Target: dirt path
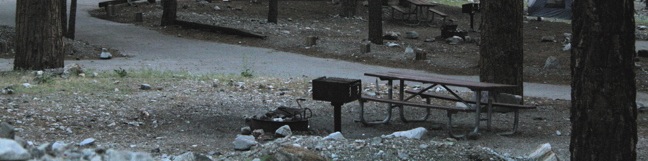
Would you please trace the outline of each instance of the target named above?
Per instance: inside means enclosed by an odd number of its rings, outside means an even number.
[[[129,24],[122,24],[93,18],[86,11],[96,8],[99,0],[79,1],[78,6],[79,10],[77,18],[77,39],[86,41],[92,44],[114,48],[119,50],[124,54],[132,56],[127,58],[118,58],[110,60],[66,60],[66,64],[76,63],[81,64],[85,67],[97,70],[111,70],[119,68],[132,69],[150,69],[180,71],[188,71],[194,73],[229,73],[238,74],[248,67],[256,75],[287,77],[294,77],[307,76],[311,77],[326,76],[331,76],[363,79],[367,82],[373,82],[373,78],[363,77],[363,73],[379,71],[396,71],[432,74],[425,71],[412,70],[375,66],[330,59],[317,58],[269,49],[241,46],[188,39],[164,34]],[[565,85],[556,85],[532,83],[525,83],[525,96],[543,97],[570,100],[570,87]],[[0,25],[14,26],[15,0],[0,0]],[[0,59],[0,70],[11,70],[13,65],[11,59]],[[639,92],[637,101],[648,102],[648,95]],[[637,49],[648,49],[648,42],[637,42]],[[477,80],[477,76],[447,76],[462,79]]]

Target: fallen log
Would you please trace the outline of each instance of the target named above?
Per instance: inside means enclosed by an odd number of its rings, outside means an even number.
[[[179,20],[175,20],[175,25],[178,25],[186,28],[203,30],[211,32],[219,32],[227,34],[237,35],[241,36],[257,38],[265,39],[267,36],[247,31],[240,29],[226,27],[210,25],[202,24],[198,23]]]

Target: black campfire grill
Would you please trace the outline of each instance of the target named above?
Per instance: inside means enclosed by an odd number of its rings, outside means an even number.
[[[246,123],[250,126],[251,129],[262,129],[267,132],[273,132],[282,126],[286,125],[290,126],[292,131],[308,131],[309,122],[308,120],[312,115],[312,111],[308,108],[303,108],[300,103],[306,99],[297,99],[298,108],[294,108],[282,106],[277,108],[277,109],[258,116],[254,116],[251,118],[246,119]]]
[[[480,10],[480,3],[467,3],[462,5],[462,13],[466,13],[470,15],[470,26],[472,31],[474,31],[474,17],[475,13],[479,12]]]
[[[360,98],[361,90],[361,81],[358,79],[352,79],[332,77],[321,77],[316,79],[312,80],[312,84],[313,88],[312,91],[313,100],[327,101],[332,103],[331,104],[334,108],[334,125],[335,131],[341,131],[341,106],[345,103],[351,102],[356,100]]]

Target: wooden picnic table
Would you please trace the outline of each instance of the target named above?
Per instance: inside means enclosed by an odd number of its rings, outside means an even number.
[[[429,19],[428,11],[429,9],[438,5],[437,3],[429,0],[408,0],[409,3],[413,5],[414,5],[415,11],[414,17],[415,16],[418,23],[423,22],[432,21],[434,21]]]
[[[448,113],[448,132],[452,137],[461,138],[468,136],[475,136],[479,134],[479,129],[481,118],[481,110],[482,104],[486,104],[487,114],[486,120],[488,129],[490,130],[493,101],[495,99],[496,93],[502,90],[516,87],[515,85],[511,85],[471,81],[454,79],[428,75],[422,75],[393,72],[379,72],[377,73],[366,73],[363,75],[380,78],[379,79],[387,82],[388,90],[387,98],[380,98],[363,95],[360,99],[360,122],[366,125],[381,124],[387,124],[391,119],[392,109],[398,107],[400,113],[400,117],[403,122],[418,121],[426,121],[430,114],[430,109],[435,109],[446,110]],[[463,135],[455,135],[452,131],[452,114],[459,112],[475,112],[475,122],[473,130]],[[384,120],[376,122],[367,122],[364,117],[364,102],[371,101],[388,103],[387,114]],[[419,120],[407,120],[404,114],[404,106],[409,106],[427,108],[427,113],[425,117]],[[431,104],[430,98],[439,98],[447,100],[455,100],[464,103],[467,107],[471,107],[471,104],[475,103],[477,108],[465,108],[445,106]],[[475,93],[475,100],[465,100],[448,87],[455,87],[468,88]],[[436,97],[425,92],[434,87],[440,87],[445,89],[451,95],[448,97]],[[405,91],[405,82],[431,84],[416,91]],[[514,128],[512,134],[517,128],[518,115],[517,108],[535,108],[535,106],[523,106],[503,104],[495,104],[499,106],[507,106],[510,108],[516,108]],[[393,99],[393,84],[395,80],[399,82],[397,99]],[[426,103],[420,103],[409,100],[417,96],[426,97]],[[481,102],[482,92],[489,92],[487,102]],[[404,93],[408,93],[411,95],[406,98]]]

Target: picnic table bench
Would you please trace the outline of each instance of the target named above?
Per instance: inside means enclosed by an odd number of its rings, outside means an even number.
[[[478,82],[445,78],[435,76],[390,72],[382,72],[378,73],[365,73],[365,76],[377,77],[381,80],[386,81],[389,87],[387,93],[387,98],[380,98],[366,95],[362,95],[359,100],[360,106],[360,122],[365,125],[386,124],[391,120],[393,108],[399,108],[400,117],[403,122],[418,121],[424,121],[428,119],[430,115],[430,109],[446,110],[448,119],[447,128],[450,137],[461,138],[478,135],[480,123],[483,120],[487,121],[487,125],[490,130],[491,117],[493,110],[493,106],[505,108],[509,109],[515,113],[514,123],[512,131],[502,134],[509,135],[515,133],[517,130],[519,119],[518,109],[532,109],[536,106],[511,104],[506,103],[494,102],[495,98],[495,94],[501,90],[516,87],[512,85]],[[474,129],[464,135],[457,135],[452,132],[452,115],[460,112],[466,112],[475,113],[475,122]],[[387,113],[383,121],[369,122],[364,119],[364,103],[368,101],[387,103]],[[408,120],[404,114],[404,106],[426,108],[426,115],[422,118],[418,120]],[[474,103],[476,108],[466,108],[454,106],[449,106],[437,105],[432,103],[432,98],[462,102],[469,107]],[[467,88],[473,91],[476,99],[472,100],[464,99],[450,89],[448,86]],[[432,84],[419,90],[405,90],[405,81],[417,83]],[[450,95],[449,96],[433,94],[425,92],[435,87],[440,87],[446,89]],[[397,100],[393,98],[393,81],[399,81]],[[489,91],[488,100],[484,102],[475,100],[481,100],[482,92]],[[425,99],[425,103],[413,101],[409,101],[417,96]],[[484,120],[481,115],[482,109],[487,110],[487,116]],[[406,99],[405,93],[410,94]]]

